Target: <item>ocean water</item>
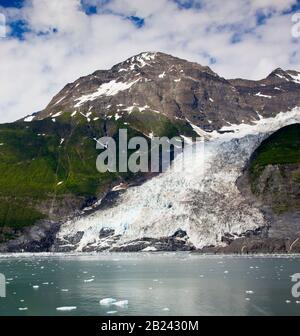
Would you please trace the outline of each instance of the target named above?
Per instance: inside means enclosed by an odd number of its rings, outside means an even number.
[[[45,254],[39,255],[10,255],[0,256],[0,272],[6,276],[6,297],[0,299],[0,315],[94,315],[98,316],[121,315],[276,315],[300,315],[300,298],[293,297],[291,291],[293,284],[291,276],[296,273],[300,273],[300,256],[258,256],[254,257],[222,256],[207,256],[185,253],[143,253],[137,254],[52,255]],[[100,304],[100,300],[110,298],[116,300],[106,305]]]

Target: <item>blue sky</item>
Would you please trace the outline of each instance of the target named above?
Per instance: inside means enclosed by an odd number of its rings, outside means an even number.
[[[27,0],[0,0],[0,13],[6,16],[6,37],[0,39],[0,121],[10,121],[43,108],[56,93],[68,82],[99,69],[107,68],[133,55],[143,51],[162,51],[210,66],[217,73],[227,78],[240,77],[255,79],[264,77],[276,67],[300,69],[300,58],[299,39],[292,36],[292,15],[300,11],[300,0],[223,0],[220,6],[220,0]]]

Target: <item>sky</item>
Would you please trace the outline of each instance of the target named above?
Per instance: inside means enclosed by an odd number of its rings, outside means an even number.
[[[261,79],[277,68],[300,70],[300,37],[292,36],[292,16],[300,10],[300,0],[114,0],[0,0],[0,122],[10,122],[42,109],[46,106],[54,95],[68,83],[99,69],[107,69],[115,64],[143,51],[161,51],[209,66],[222,77],[231,78]]]

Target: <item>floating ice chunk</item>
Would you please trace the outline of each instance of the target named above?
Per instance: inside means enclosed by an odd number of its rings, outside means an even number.
[[[119,300],[121,301],[114,302],[113,305],[121,307],[123,307],[127,306],[129,301],[127,300]]]
[[[37,285],[33,285],[32,288],[35,289],[39,289],[39,286]]]
[[[101,299],[99,303],[101,304],[99,305],[110,305],[116,302],[116,299],[110,298],[103,298],[105,299]]]
[[[292,302],[289,300],[284,301],[288,304]]]
[[[76,310],[77,308],[77,306],[67,306],[63,307],[57,307],[56,310],[59,311],[69,311]]]
[[[61,289],[62,292],[68,292],[70,290],[68,289]]]
[[[90,279],[85,279],[84,282],[87,283],[93,282],[95,280],[92,278]]]
[[[167,307],[166,307],[161,310],[165,311],[169,311],[171,310]]]
[[[250,301],[250,298],[246,297],[245,299],[246,301]]]
[[[28,310],[28,307],[21,307],[17,309],[20,311],[24,311]]]
[[[226,269],[224,272],[224,274],[228,274],[229,273]]]
[[[118,312],[116,311],[108,311],[105,313],[110,314],[114,314]]]
[[[245,293],[248,294],[254,294],[254,291],[250,290],[246,290]]]

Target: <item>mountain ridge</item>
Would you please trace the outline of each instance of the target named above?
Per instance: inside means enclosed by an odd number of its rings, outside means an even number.
[[[239,79],[226,79],[219,76],[208,67],[163,53],[141,53],[119,63],[108,70],[98,70],[89,75],[81,77],[73,82],[66,85],[50,102],[43,111],[37,113],[33,118],[40,119],[54,116],[64,111],[76,119],[76,114],[92,117],[112,118],[116,115],[130,123],[130,115],[132,111],[140,112],[159,113],[167,117],[171,122],[178,120],[189,125],[201,127],[206,131],[213,131],[229,124],[251,123],[261,117],[271,117],[282,111],[290,110],[296,106],[300,105],[300,79],[300,74],[292,70],[285,71],[279,68],[270,73],[265,79],[254,81]],[[152,130],[147,130],[149,135]]]

